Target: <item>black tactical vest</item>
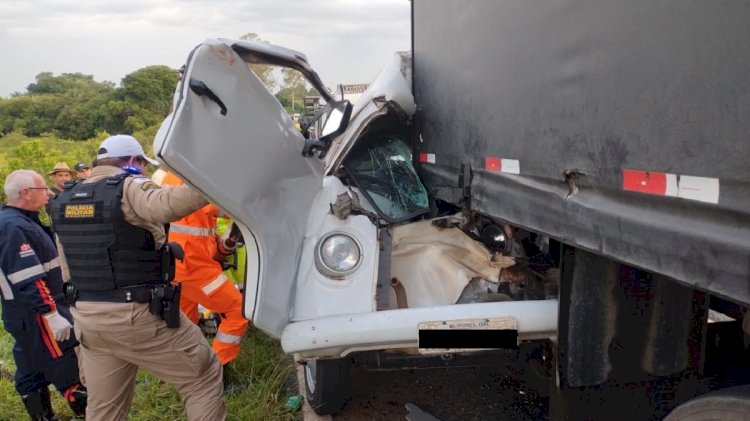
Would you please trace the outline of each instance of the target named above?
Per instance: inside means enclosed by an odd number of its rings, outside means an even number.
[[[51,216],[55,230],[64,249],[64,253],[68,264],[73,285],[80,291],[104,291],[138,285],[162,284],[162,265],[161,252],[157,250],[153,236],[148,230],[134,226],[124,220],[121,208],[125,174],[90,183],[75,183],[66,187],[52,202]]]

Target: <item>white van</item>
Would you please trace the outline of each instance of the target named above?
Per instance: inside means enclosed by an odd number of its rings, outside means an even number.
[[[411,117],[416,109],[410,87],[411,56],[398,52],[353,106],[347,101],[335,101],[302,53],[264,43],[211,38],[190,52],[182,81],[175,94],[173,113],[163,122],[153,148],[167,166],[227,212],[241,225],[248,251],[248,277],[244,291],[244,315],[267,334],[280,339],[283,349],[306,367],[307,399],[320,414],[336,412],[345,403],[350,364],[358,356],[396,354],[417,358],[472,354],[495,348],[516,348],[523,341],[555,338],[557,323],[557,302],[551,294],[518,294],[529,285],[503,280],[500,272],[516,263],[507,255],[510,232],[498,228],[502,223],[473,215],[431,209],[430,197],[413,166]],[[315,118],[322,125],[318,138],[297,131],[291,118],[251,70],[248,63],[279,64],[300,71],[327,104]]]

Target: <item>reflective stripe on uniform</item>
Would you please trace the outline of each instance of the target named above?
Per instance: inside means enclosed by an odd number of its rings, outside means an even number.
[[[7,301],[15,299],[9,282],[7,278],[0,268],[0,290],[2,293],[3,298]]]
[[[223,272],[212,281],[206,285],[201,289],[204,294],[209,295],[223,285],[223,284],[229,280]]]
[[[177,233],[190,235],[195,236],[201,236],[203,237],[214,236],[215,232],[214,228],[199,228],[185,225],[175,224],[170,224],[169,233]]]
[[[60,266],[60,262],[59,257],[55,257],[55,258],[46,263],[42,264],[43,269],[45,272],[49,272],[51,270]]]
[[[240,343],[242,338],[241,336],[233,335],[221,332],[217,332],[214,338],[214,340],[229,344],[238,344]]]
[[[15,284],[38,275],[44,275],[45,273],[43,266],[40,263],[31,267],[12,273],[7,275],[8,281],[9,279],[11,283]]]

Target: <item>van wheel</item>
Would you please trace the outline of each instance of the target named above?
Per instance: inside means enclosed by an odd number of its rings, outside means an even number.
[[[748,413],[750,413],[750,386],[746,386],[734,387],[712,392],[683,403],[673,410],[663,421],[710,421],[714,420],[731,421],[738,421],[747,420]]]
[[[319,415],[329,415],[337,412],[341,410],[349,399],[349,393],[350,373],[351,361],[347,358],[342,359],[314,360],[306,362],[304,370],[305,374],[306,396],[308,402],[315,412]]]

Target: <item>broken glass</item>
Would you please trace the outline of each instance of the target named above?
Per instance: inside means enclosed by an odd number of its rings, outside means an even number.
[[[345,166],[361,191],[367,196],[383,218],[392,222],[402,221],[420,214],[425,213],[428,209],[428,198],[426,190],[419,178],[412,164],[412,155],[409,145],[398,135],[386,135],[376,137],[357,144],[347,158]]]

